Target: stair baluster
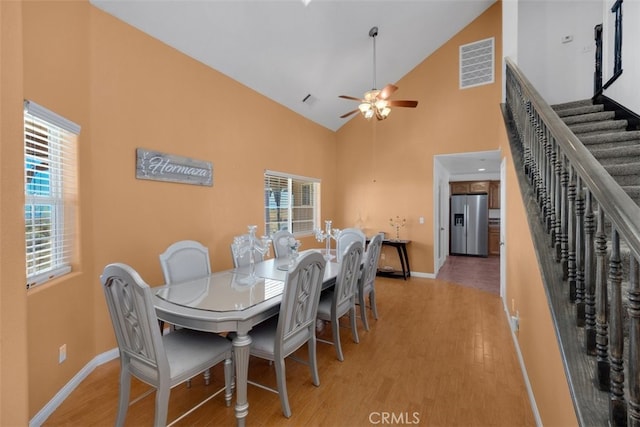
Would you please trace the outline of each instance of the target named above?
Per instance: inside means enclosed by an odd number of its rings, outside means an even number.
[[[577,175],[576,182],[576,199],[575,203],[576,209],[576,230],[575,253],[576,299],[576,326],[581,327],[585,326],[585,318],[584,314],[585,302],[584,262],[585,246],[585,233],[584,214],[585,206],[583,186],[581,178]]]
[[[607,241],[604,229],[604,211],[601,206],[598,206],[597,217],[596,246],[596,256],[597,260],[596,267],[596,353],[597,359],[596,380],[598,387],[601,391],[609,391],[610,372],[608,354],[608,302],[606,258],[607,252]]]
[[[595,300],[596,278],[595,239],[595,216],[593,210],[592,193],[586,189],[585,216],[585,263],[584,267],[585,283],[585,350],[588,355],[596,355],[596,315]]]
[[[629,369],[629,397],[628,418],[630,427],[640,427],[640,292],[639,269],[638,259],[631,255],[629,268],[628,311],[630,319],[629,324],[629,355],[628,359]]]
[[[619,233],[613,228],[611,242],[612,246],[610,260],[609,277],[611,290],[610,309],[609,347],[610,357],[610,368],[609,425],[613,427],[623,427],[627,425],[626,419],[627,415],[624,393],[624,370],[623,353],[624,349],[623,336],[622,294],[621,287],[622,277],[620,255],[620,244]]]
[[[567,195],[568,199],[567,226],[568,235],[567,236],[567,278],[569,290],[569,301],[573,303],[576,301],[576,241],[577,237],[576,232],[576,177],[573,166],[569,164],[569,179]]]

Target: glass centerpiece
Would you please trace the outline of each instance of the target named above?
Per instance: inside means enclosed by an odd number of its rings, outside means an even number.
[[[314,230],[316,241],[321,242],[326,241],[326,248],[325,258],[328,262],[335,257],[330,253],[331,243],[331,239],[336,240],[340,232],[340,229],[332,229],[332,220],[325,220],[325,230],[323,231],[317,228]]]
[[[235,259],[248,255],[249,259],[249,276],[241,281],[243,284],[252,285],[256,283],[258,279],[255,273],[255,267],[256,253],[260,253],[263,257],[269,255],[269,246],[271,241],[268,236],[256,237],[257,225],[248,225],[248,233],[243,235],[234,237],[232,248]]]
[[[396,236],[395,240],[400,240],[399,231],[400,228],[405,226],[406,224],[406,218],[402,218],[402,219],[398,216],[395,217],[397,218],[390,218],[390,225],[395,228]]]

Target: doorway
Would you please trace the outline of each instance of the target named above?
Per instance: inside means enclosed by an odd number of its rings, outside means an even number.
[[[449,258],[450,240],[449,242],[450,228],[449,219],[450,211],[449,200],[451,195],[450,182],[463,181],[503,181],[502,156],[500,149],[495,151],[471,152],[438,155],[434,156],[434,247],[434,278],[438,276],[441,269],[446,268]],[[500,251],[501,255],[493,260],[497,264],[498,283],[502,280],[500,261],[503,251]],[[502,217],[502,209],[493,212],[493,216]],[[500,192],[504,202],[503,185]],[[500,282],[499,288],[503,287]]]

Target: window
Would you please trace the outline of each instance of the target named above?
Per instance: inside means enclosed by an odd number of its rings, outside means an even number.
[[[77,166],[76,155],[77,136],[80,130],[79,126],[30,101],[24,101],[24,118],[25,226],[27,289],[40,284],[71,271],[71,260],[75,235],[75,218],[77,202],[76,170]]]
[[[265,199],[265,231],[269,236],[280,230],[287,230],[297,235],[304,234],[310,234],[318,227],[319,219],[319,205],[320,183],[318,179],[297,176],[276,172],[266,171],[264,177]]]

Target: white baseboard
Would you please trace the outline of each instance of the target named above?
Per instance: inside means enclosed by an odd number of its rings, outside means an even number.
[[[502,298],[505,315],[509,325],[512,337],[524,380],[536,424],[539,427],[543,426],[532,389],[528,376],[526,368],[519,345],[518,339],[514,331],[511,326],[512,324],[511,315],[507,306],[506,301]]]
[[[435,279],[436,277],[434,273],[415,272],[412,271],[411,273],[411,277]]]
[[[119,357],[119,352],[118,348],[115,348],[97,356],[86,365],[54,396],[52,400],[47,403],[29,422],[29,427],[40,427],[47,419],[64,401],[87,376],[97,367],[103,364]]]

